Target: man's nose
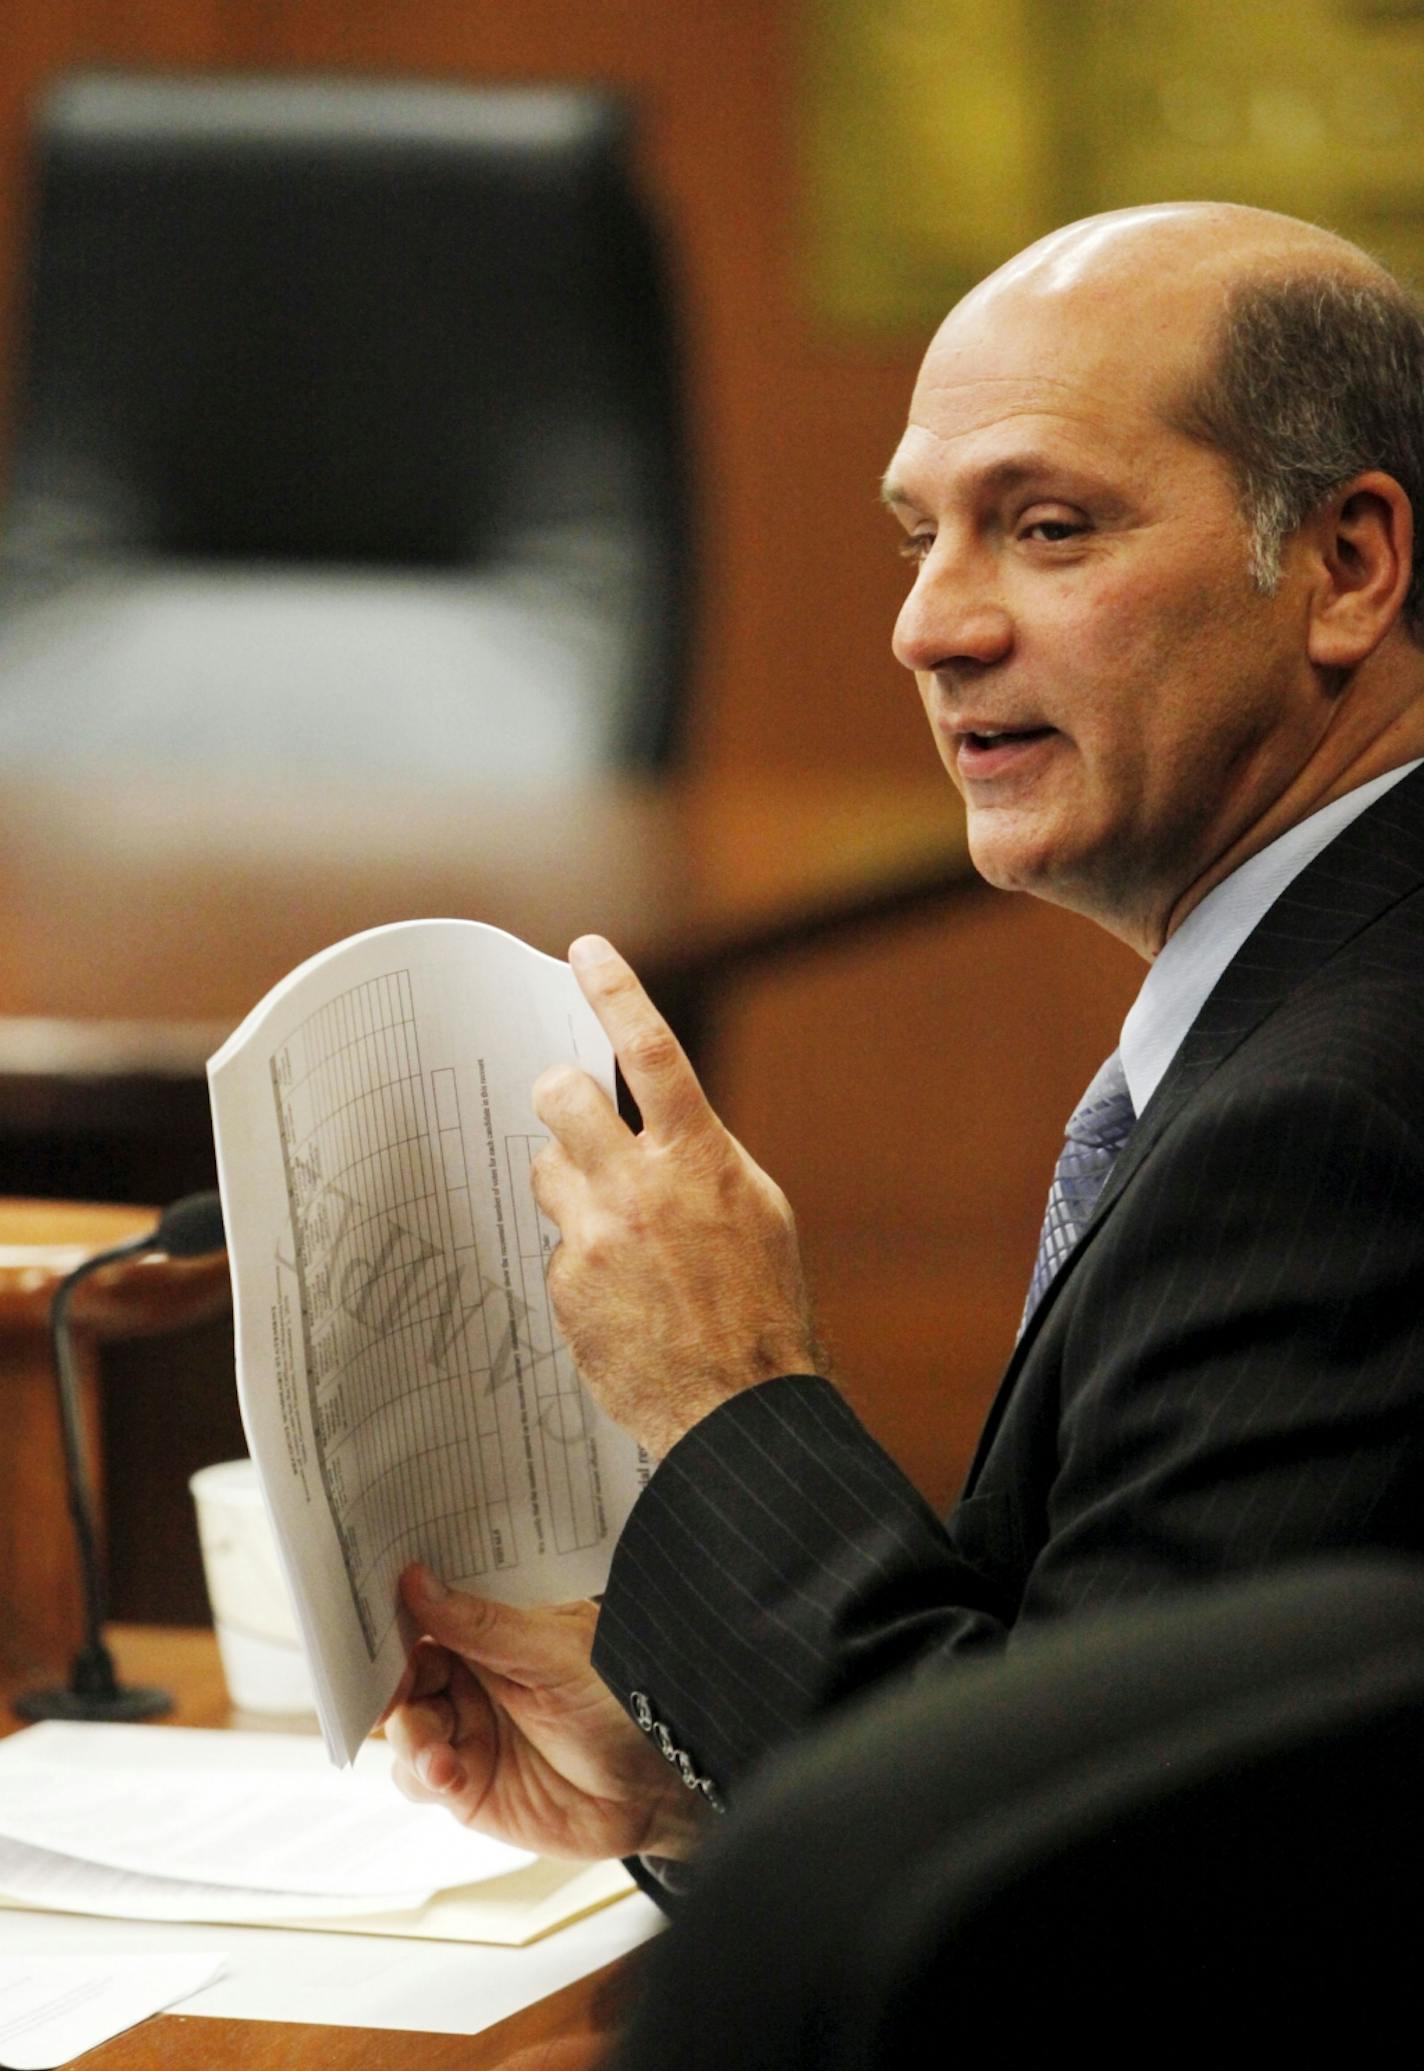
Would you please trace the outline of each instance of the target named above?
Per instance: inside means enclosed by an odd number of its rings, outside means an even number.
[[[967,662],[983,666],[1002,660],[1013,645],[1012,619],[996,594],[990,569],[969,568],[960,560],[940,559],[934,549],[917,570],[916,579],[898,615],[892,640],[893,652],[902,665],[918,673],[931,673]]]

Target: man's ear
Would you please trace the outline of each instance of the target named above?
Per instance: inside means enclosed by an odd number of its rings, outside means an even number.
[[[1369,471],[1341,487],[1306,525],[1307,534],[1317,556],[1318,580],[1312,601],[1308,645],[1309,659],[1321,668],[1352,670],[1373,652],[1400,616],[1412,576],[1413,516],[1409,499],[1396,479],[1380,471]]]

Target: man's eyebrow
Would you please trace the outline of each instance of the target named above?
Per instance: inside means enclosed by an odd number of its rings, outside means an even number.
[[[1000,493],[1017,488],[1036,479],[1054,477],[1076,485],[1085,481],[1084,471],[1064,461],[1063,457],[1030,450],[1024,453],[1004,457],[971,472],[965,485],[980,493]],[[893,511],[922,509],[919,499],[891,474],[887,473],[881,484],[880,499],[884,506]]]

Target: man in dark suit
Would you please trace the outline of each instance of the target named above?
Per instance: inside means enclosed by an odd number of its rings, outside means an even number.
[[[1122,213],[1060,231],[995,274],[952,312],[929,350],[885,489],[915,575],[894,636],[967,810],[972,855],[986,877],[1089,913],[1152,962],[1121,1042],[1069,1127],[1022,1332],[958,1507],[942,1525],[821,1378],[786,1202],[715,1121],[681,1054],[620,957],[597,939],[574,945],[574,966],[613,1040],[646,1126],[634,1137],[587,1078],[562,1070],[541,1082],[536,1102],[556,1142],[540,1161],[540,1198],[563,1233],[549,1285],[585,1380],[661,1461],[620,1540],[603,1608],[516,1613],[410,1576],[406,1597],[427,1635],[391,1729],[402,1786],[477,1824],[556,1852],[644,1854],[667,1884],[754,1766],[860,1696],[995,1649],[1048,1623],[1341,1550],[1424,1548],[1424,769],[1424,581],[1417,572],[1413,513],[1424,506],[1424,323],[1396,283],[1353,247],[1287,217],[1186,204]]]

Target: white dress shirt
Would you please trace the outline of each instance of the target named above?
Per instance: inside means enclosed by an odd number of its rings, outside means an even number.
[[[1316,811],[1242,864],[1203,899],[1160,950],[1123,1024],[1118,1048],[1135,1113],[1140,1117],[1199,1012],[1232,958],[1290,882],[1362,812],[1421,764],[1419,759],[1387,772]]]

